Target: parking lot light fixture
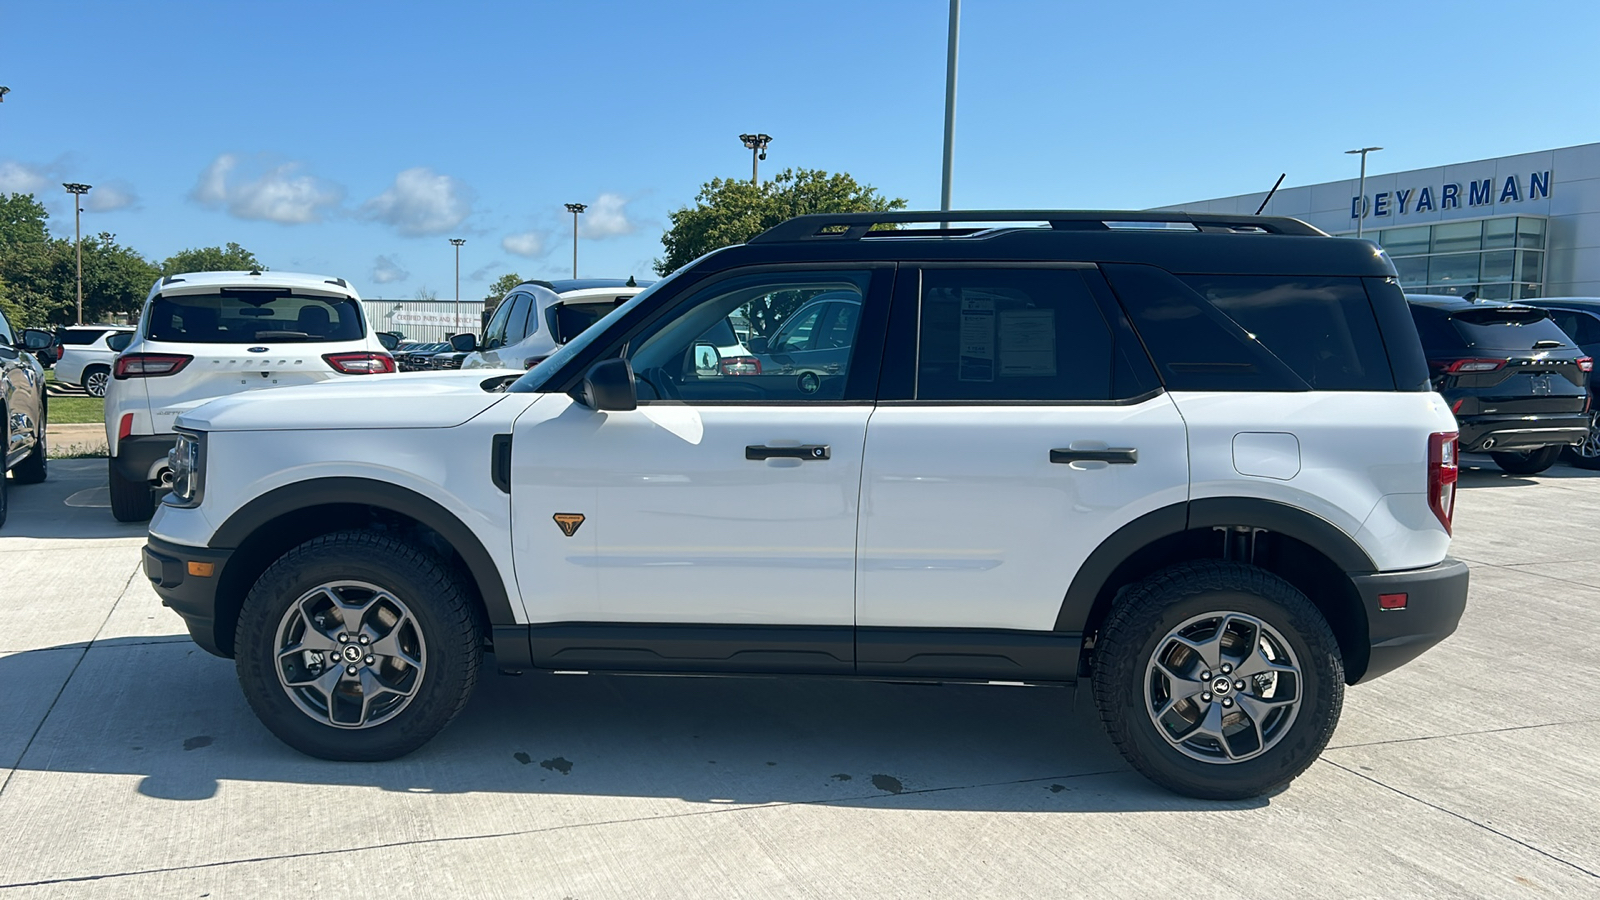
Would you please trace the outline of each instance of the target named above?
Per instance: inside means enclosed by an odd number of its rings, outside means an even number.
[[[578,278],[578,216],[586,210],[586,204],[578,203],[566,203],[565,208],[573,214],[573,263],[572,270],[574,279]]]
[[[82,204],[81,197],[91,189],[91,185],[79,183],[64,183],[63,187],[70,193],[74,195],[75,219],[76,266],[77,270],[76,278],[77,298],[76,324],[83,325],[82,257],[81,248],[81,220]]]
[[[766,150],[769,143],[772,139],[770,135],[762,133],[754,134],[740,134],[740,139],[745,147],[752,151],[752,185],[758,185],[758,162],[766,158]]]
[[[10,88],[5,86],[0,86],[0,102],[4,102],[4,96],[10,92]]]
[[[1345,151],[1348,154],[1360,154],[1360,173],[1358,185],[1357,212],[1357,227],[1356,236],[1358,240],[1362,237],[1364,220],[1367,210],[1367,206],[1364,187],[1365,183],[1366,159],[1368,153],[1385,149],[1377,146],[1371,146]]]

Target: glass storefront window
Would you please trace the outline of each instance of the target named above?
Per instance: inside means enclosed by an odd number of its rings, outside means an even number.
[[[1397,271],[1400,285],[1422,285],[1428,282],[1428,259],[1423,257],[1390,258]]]
[[[1524,250],[1518,252],[1516,280],[1525,283],[1535,283],[1542,282],[1542,271],[1543,253],[1539,251],[1530,251]]]
[[[1515,252],[1510,250],[1485,252],[1481,255],[1480,280],[1484,282],[1509,282],[1514,280],[1514,262]]]
[[[1517,217],[1517,246],[1523,248],[1544,249],[1545,243],[1546,220],[1524,217]]]
[[[1408,256],[1428,253],[1430,249],[1430,226],[1419,226],[1417,227],[1387,229],[1381,232],[1380,244],[1392,256]]]
[[[1453,282],[1472,283],[1478,281],[1479,265],[1479,253],[1457,253],[1445,255],[1437,255],[1428,258],[1429,273],[1428,280],[1429,284],[1449,284]]]
[[[1512,284],[1489,284],[1477,286],[1477,299],[1484,300],[1510,300],[1512,296]]]
[[[1482,239],[1483,223],[1479,221],[1460,223],[1441,223],[1433,226],[1432,243],[1432,251],[1436,253],[1446,252],[1475,251],[1482,248]]]
[[[1523,284],[1511,286],[1516,289],[1515,296],[1516,299],[1536,299],[1542,296],[1542,287],[1537,284]]]
[[[1513,216],[1484,221],[1483,249],[1511,248],[1515,246],[1516,238],[1516,220]]]

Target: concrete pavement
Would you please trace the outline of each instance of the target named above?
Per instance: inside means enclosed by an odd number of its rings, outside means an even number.
[[[1469,470],[1463,482],[1454,553],[1473,564],[1473,595],[1460,632],[1407,668],[1348,692],[1343,721],[1324,757],[1284,793],[1263,800],[1218,804],[1175,798],[1130,772],[1102,735],[1090,703],[1066,690],[802,681],[487,675],[469,709],[445,734],[411,757],[388,764],[335,764],[305,758],[276,742],[248,712],[229,664],[195,649],[137,569],[142,529],[116,524],[103,506],[104,460],[54,461],[48,484],[13,488],[11,517],[0,540],[0,897],[271,896],[342,891],[495,897],[1152,897],[1600,897],[1600,653],[1600,565],[1590,546],[1600,529],[1600,477],[1562,467],[1532,479]]]

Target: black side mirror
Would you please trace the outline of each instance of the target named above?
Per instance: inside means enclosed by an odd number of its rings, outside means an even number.
[[[22,334],[21,347],[29,351],[38,351],[46,349],[54,343],[54,339],[51,333],[37,329],[25,329]]]
[[[599,361],[589,369],[572,395],[580,403],[597,411],[631,411],[637,408],[637,393],[634,372],[626,359],[613,359]]]
[[[766,337],[751,337],[746,343],[747,349],[754,353],[760,354],[764,354],[768,352],[769,339]]]
[[[106,343],[108,348],[115,352],[120,353],[124,351],[130,344],[134,336],[132,332],[120,332],[107,338]]]
[[[377,332],[376,336],[381,346],[387,351],[394,351],[400,342],[402,336],[397,333],[391,332]]]
[[[453,350],[459,352],[468,353],[476,351],[478,347],[476,335],[469,333],[460,333],[450,337],[449,342]]]

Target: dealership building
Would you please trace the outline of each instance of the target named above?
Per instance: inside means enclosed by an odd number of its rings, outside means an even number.
[[[1600,296],[1600,143],[1366,177],[1364,205],[1359,195],[1358,179],[1279,189],[1262,213],[1295,217],[1333,235],[1355,237],[1358,213],[1363,212],[1362,237],[1380,244],[1392,259],[1406,292],[1449,294],[1501,300],[1547,296]],[[1264,192],[1179,204],[1161,209],[1236,215],[1254,213],[1268,194]]]

